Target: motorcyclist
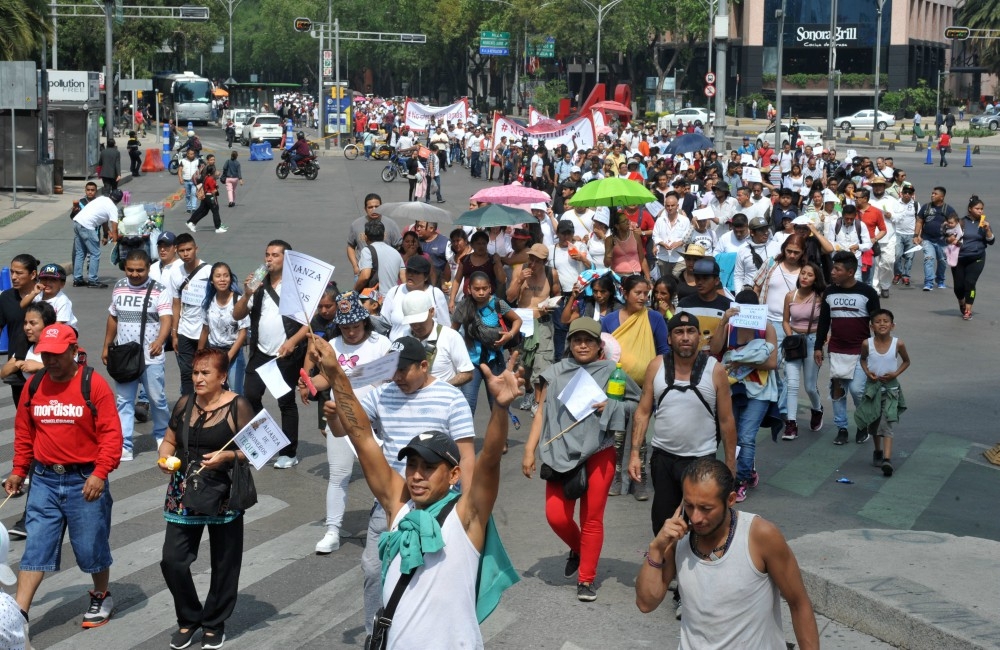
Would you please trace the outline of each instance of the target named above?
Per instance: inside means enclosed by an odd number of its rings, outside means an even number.
[[[193,130],[188,130],[186,134],[188,139],[181,145],[180,150],[183,153],[189,149],[194,150],[197,158],[200,158],[202,148],[202,144]]]
[[[297,134],[297,139],[290,151],[290,162],[293,173],[298,170],[298,161],[306,158],[312,155],[311,149],[309,143],[306,139],[304,132],[300,131]]]

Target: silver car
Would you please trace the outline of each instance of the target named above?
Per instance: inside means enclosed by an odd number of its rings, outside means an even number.
[[[867,109],[856,112],[852,115],[835,118],[834,123],[842,129],[847,130],[853,128],[872,128],[875,126],[874,113],[874,109]],[[879,111],[878,120],[878,129],[883,130],[896,124],[893,115]]]

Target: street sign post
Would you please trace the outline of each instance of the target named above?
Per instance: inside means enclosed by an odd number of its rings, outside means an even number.
[[[526,56],[530,57],[549,58],[555,58],[555,37],[546,37],[544,42],[538,42],[534,43],[528,42],[526,45]]]
[[[716,87],[712,84],[706,84],[704,91],[705,96],[709,98],[716,96]]]
[[[714,85],[716,79],[716,75],[712,72],[708,72],[704,77],[706,85]]]
[[[323,68],[322,73],[324,77],[328,77],[332,76],[333,66],[333,50],[323,50],[322,56]]]
[[[510,36],[509,32],[494,32],[484,31],[480,33],[480,43],[479,52],[482,55],[497,56],[508,56],[509,52]]]

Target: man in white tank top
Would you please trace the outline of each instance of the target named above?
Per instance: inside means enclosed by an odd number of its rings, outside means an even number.
[[[466,481],[453,509],[440,524],[435,520],[442,503],[454,498],[452,488],[462,479],[458,447],[448,435],[436,431],[417,434],[398,454],[399,460],[406,459],[405,478],[391,468],[373,434],[369,418],[359,402],[330,344],[318,337],[310,336],[309,354],[330,383],[334,399],[324,404],[324,414],[334,435],[348,435],[355,448],[367,482],[391,524],[387,555],[383,560],[383,605],[391,600],[395,585],[405,573],[416,572],[399,599],[387,635],[387,649],[432,649],[484,648],[476,611],[476,588],[479,560],[488,536],[487,526],[499,490],[499,466],[507,441],[509,405],[523,392],[523,381],[515,376],[516,354],[500,376],[484,373],[494,404],[481,451],[470,480]],[[422,532],[395,544],[392,535],[408,535],[400,524],[404,521]],[[440,540],[435,548],[427,548],[427,536]],[[436,535],[424,535],[428,527],[437,528]]]
[[[697,649],[752,648],[763,650],[784,650],[786,646],[782,625],[779,594],[788,602],[796,641],[802,650],[817,650],[820,646],[815,616],[794,555],[777,527],[759,516],[734,510],[736,496],[734,478],[728,467],[715,458],[705,458],[688,465],[683,478],[683,501],[650,544],[636,581],[636,602],[641,612],[648,613],[656,609],[664,598],[670,581],[676,577],[684,602],[679,650]]]

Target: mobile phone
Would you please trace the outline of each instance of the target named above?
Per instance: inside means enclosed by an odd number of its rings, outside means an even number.
[[[686,525],[690,527],[691,523],[691,522],[687,514],[686,509],[682,507],[682,517]]]

